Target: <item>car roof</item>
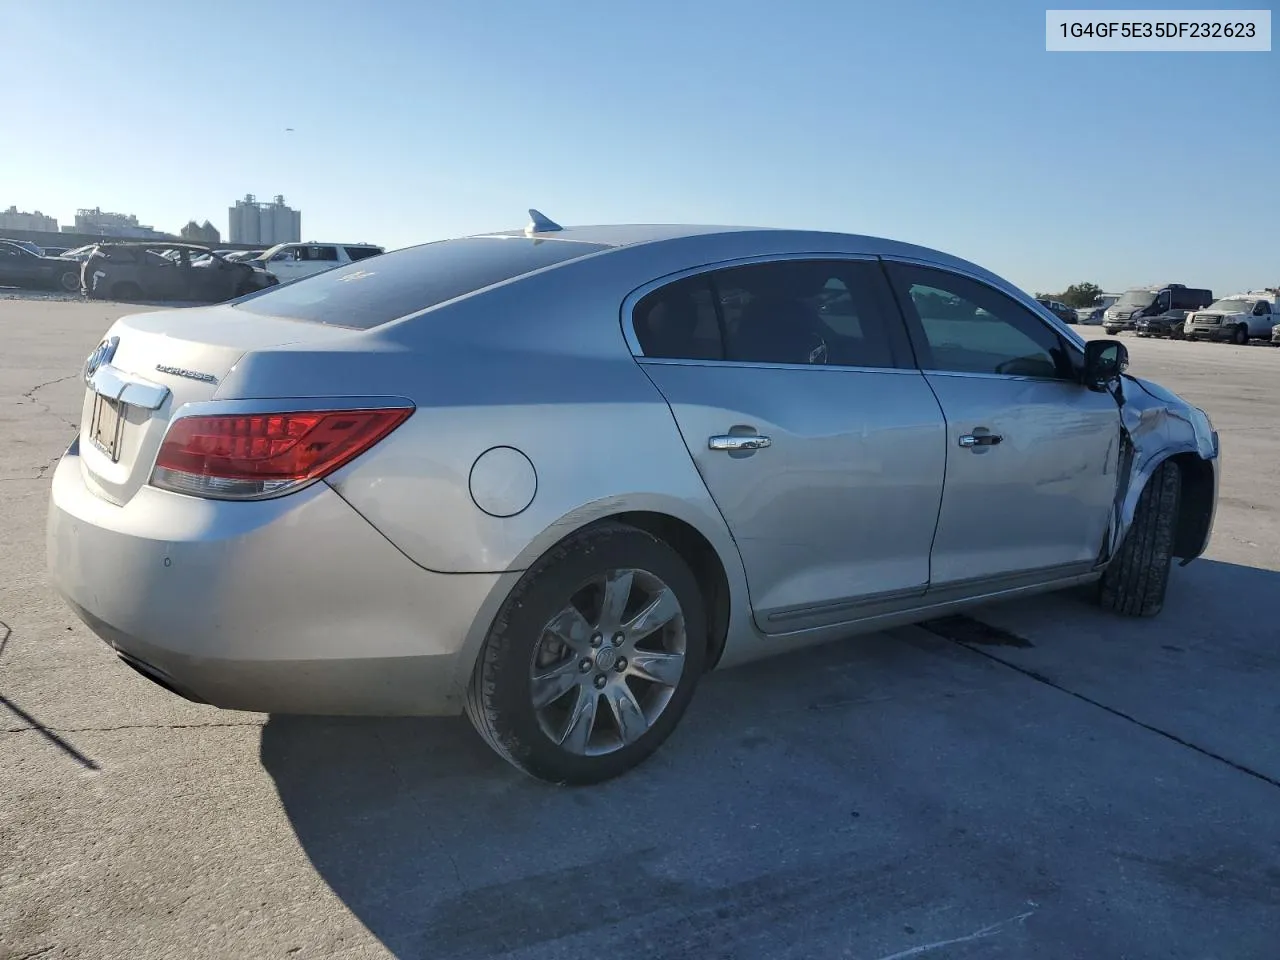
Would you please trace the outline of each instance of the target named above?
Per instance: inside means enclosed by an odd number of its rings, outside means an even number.
[[[988,269],[959,257],[923,246],[876,236],[838,232],[750,226],[699,224],[617,224],[603,225],[565,226],[551,231],[534,231],[524,228],[471,235],[476,238],[528,238],[560,242],[580,242],[605,246],[618,250],[646,245],[656,247],[678,247],[690,262],[710,263],[718,259],[747,255],[835,254],[892,257],[959,269],[1005,287],[1008,283]]]

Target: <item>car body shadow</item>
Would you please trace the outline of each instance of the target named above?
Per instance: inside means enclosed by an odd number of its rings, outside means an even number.
[[[815,648],[710,675],[673,738],[638,771],[591,789],[559,789],[525,778],[486,748],[463,717],[379,719],[272,716],[262,731],[261,758],[310,863],[347,907],[400,960],[512,956],[617,955],[800,957],[847,949],[883,956],[973,932],[950,924],[959,913],[1007,923],[1008,955],[1067,957],[1156,948],[1125,939],[1127,905],[1135,931],[1153,909],[1164,918],[1168,950],[1201,933],[1178,917],[1195,917],[1208,868],[1156,869],[1204,850],[1211,859],[1237,848],[1231,899],[1213,907],[1240,930],[1278,930],[1280,866],[1258,851],[1280,839],[1247,837],[1273,795],[1255,798],[1227,765],[1210,763],[1182,746],[940,636],[909,629]],[[1208,561],[1175,572],[1165,618],[1142,622],[1108,616],[1070,592],[974,612],[1035,643],[997,647],[999,657],[1050,658],[1031,669],[1086,686],[1105,676],[1096,696],[1121,698],[1135,714],[1169,702],[1239,697],[1236,643],[1195,647],[1187,631],[1229,630],[1265,615],[1273,638],[1280,574]],[[1217,735],[1257,736],[1231,727],[1258,717],[1219,706]],[[1061,918],[1023,930],[1023,918],[1051,903]],[[1261,628],[1239,643],[1257,645],[1256,657],[1276,657]],[[1111,885],[1108,898],[1092,899],[1102,877]],[[1156,864],[1139,876],[1130,864]]]

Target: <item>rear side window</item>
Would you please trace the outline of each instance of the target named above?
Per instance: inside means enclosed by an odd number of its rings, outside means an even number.
[[[399,250],[379,256],[376,264],[335,269],[274,287],[235,303],[234,308],[257,314],[309,321],[357,329],[368,329],[501,282],[553,265],[577,259],[609,247],[599,244],[518,237],[506,238],[485,237],[448,240]]]
[[[381,251],[377,248],[369,247],[348,246],[344,248],[350,260],[354,262],[374,256],[378,255]]]
[[[632,325],[645,358],[735,361],[749,363],[893,367],[895,362],[894,341],[906,336],[884,276],[874,262],[842,260],[787,260],[724,269],[678,281],[649,294],[635,306]]]

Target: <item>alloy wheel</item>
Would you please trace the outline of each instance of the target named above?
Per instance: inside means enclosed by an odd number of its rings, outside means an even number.
[[[530,697],[542,731],[553,742],[574,755],[597,756],[611,753],[639,740],[666,709],[684,672],[687,640],[683,611],[674,591],[656,575],[640,569],[611,569],[583,585],[544,627],[533,653],[530,672]]]

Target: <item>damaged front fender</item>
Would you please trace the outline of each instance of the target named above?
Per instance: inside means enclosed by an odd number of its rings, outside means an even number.
[[[1184,565],[1202,554],[1207,548],[1216,512],[1220,458],[1218,436],[1204,412],[1156,383],[1127,375],[1122,378],[1117,393],[1125,444],[1123,463],[1128,464],[1115,502],[1115,516],[1105,554],[1108,560],[1115,553],[1133,521],[1141,491],[1161,464],[1171,459],[1179,463],[1183,489],[1173,555],[1181,559]]]

